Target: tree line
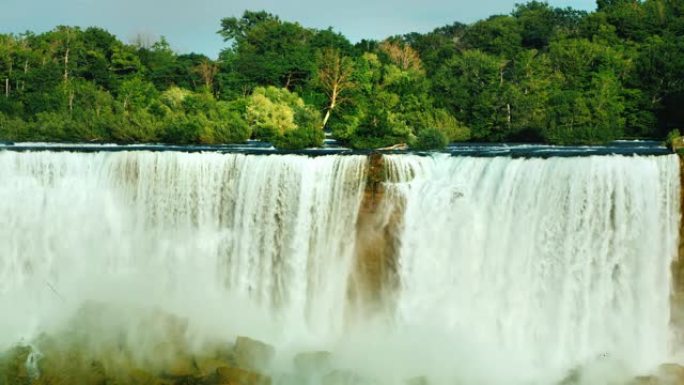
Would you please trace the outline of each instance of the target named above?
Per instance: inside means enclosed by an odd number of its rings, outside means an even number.
[[[101,28],[58,27],[47,33],[0,34],[0,140],[21,141],[154,142],[185,144],[241,143],[251,138],[269,141],[281,149],[321,146],[324,127],[337,139],[354,148],[377,148],[404,142],[417,149],[440,148],[453,141],[525,141],[563,144],[599,143],[621,138],[661,138],[684,123],[684,49],[684,3],[680,0],[598,0],[596,12],[553,7],[538,0],[519,5],[508,15],[496,15],[469,25],[454,23],[427,33],[410,33],[381,40],[363,40],[355,44],[331,29],[311,29],[263,11],[221,19],[219,34],[226,40],[226,47],[215,60],[200,54],[176,54],[164,38],[152,44],[126,44]]]

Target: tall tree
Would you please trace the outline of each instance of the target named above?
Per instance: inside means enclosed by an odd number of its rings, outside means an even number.
[[[352,59],[347,56],[342,56],[339,50],[331,48],[325,48],[317,54],[317,63],[316,82],[327,96],[329,101],[323,121],[323,127],[325,127],[333,111],[340,104],[344,101],[344,96],[355,87],[355,83],[353,79],[354,64]]]

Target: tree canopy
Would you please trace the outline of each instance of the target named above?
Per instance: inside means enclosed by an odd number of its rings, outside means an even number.
[[[106,142],[231,143],[254,139],[269,141],[282,148],[298,148],[322,145],[323,129],[353,148],[374,148],[404,143],[419,149],[439,148],[453,141],[538,141],[563,144],[604,142],[620,138],[662,138],[672,129],[684,127],[684,64],[684,7],[681,2],[666,0],[598,0],[594,13],[555,7],[537,0],[517,5],[509,15],[495,15],[469,25],[456,22],[427,33],[409,33],[380,41],[366,40],[354,44],[332,29],[312,29],[263,11],[246,11],[242,16],[222,18],[218,32],[227,44],[216,60],[200,54],[177,54],[163,37],[157,42],[125,44],[104,29],[61,26],[44,33],[0,34],[0,141],[87,141]]]

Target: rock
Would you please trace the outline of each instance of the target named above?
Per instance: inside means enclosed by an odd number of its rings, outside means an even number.
[[[659,385],[659,383],[658,379],[654,376],[638,376],[640,377],[636,377],[633,381],[631,381],[629,385]]]
[[[31,348],[27,346],[17,346],[8,351],[0,356],[0,384],[18,384],[16,385],[29,384],[31,381],[31,377],[26,364],[31,352]]]
[[[650,375],[639,376],[633,379],[628,385],[680,385],[684,384],[684,366],[676,364],[663,364],[658,369],[656,374]]]
[[[301,353],[295,356],[294,361],[296,371],[300,374],[309,375],[330,372],[330,352],[324,351],[317,351],[315,352],[309,352]]]
[[[223,367],[232,367],[231,363],[226,361],[227,360],[212,358],[214,357],[199,357],[195,359],[196,366],[198,371],[201,376],[208,376],[217,374],[217,369]]]
[[[684,367],[680,365],[676,364],[662,364],[658,369],[658,378],[661,384],[668,385],[677,385],[684,384]]]
[[[218,383],[224,385],[271,385],[271,378],[262,374],[244,369],[231,367],[221,367],[217,369],[217,375]]]
[[[240,368],[256,371],[262,371],[268,368],[275,354],[275,351],[273,347],[265,343],[246,337],[238,337],[236,340],[234,349],[236,365]]]
[[[678,133],[672,137],[668,139],[667,145],[675,152],[679,152],[680,150],[684,149],[684,137],[678,135],[680,134]]]
[[[405,143],[401,143],[377,149],[379,151],[391,151],[402,150],[400,151],[408,150],[408,145]]]
[[[139,369],[135,369],[129,373],[126,383],[128,385],[168,385],[171,383],[166,381],[162,380],[151,374],[145,371]]]
[[[169,376],[174,377],[190,377],[198,374],[197,369],[191,357],[181,357],[183,358],[178,358],[172,362],[167,371],[166,371]]]
[[[347,370],[336,370],[323,377],[321,384],[324,385],[359,385],[363,384],[362,378],[357,374],[351,371]]]

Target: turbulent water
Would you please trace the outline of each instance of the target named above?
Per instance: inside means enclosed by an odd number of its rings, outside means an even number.
[[[394,283],[381,312],[352,305],[358,262],[358,215],[364,199],[369,161],[364,156],[253,156],[249,155],[123,152],[89,154],[40,152],[30,153],[0,152],[0,348],[64,325],[87,300],[130,309],[156,308],[189,319],[188,338],[195,340],[247,335],[274,343],[280,355],[276,371],[288,371],[286,355],[301,350],[332,350],[335,364],[384,384],[397,384],[408,378],[425,375],[433,384],[548,384],[560,381],[571,369],[580,368],[591,384],[607,383],[606,376],[644,373],[671,358],[670,304],[671,280],[669,268],[677,250],[679,215],[679,166],[677,156],[526,159],[396,155],[385,157],[388,181],[384,183],[384,198],[396,212],[396,254],[391,267]],[[107,313],[109,318],[130,317],[129,311]]]

